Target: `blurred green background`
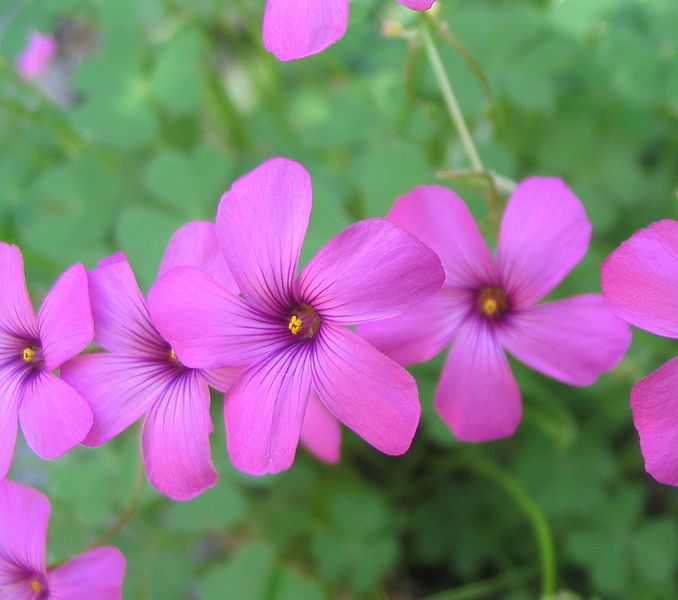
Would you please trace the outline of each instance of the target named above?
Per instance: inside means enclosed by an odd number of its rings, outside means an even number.
[[[418,184],[444,181],[462,195],[480,219],[488,212],[479,185],[437,178],[438,171],[468,167],[423,53],[410,48],[416,40],[386,38],[381,33],[384,20],[396,20],[416,33],[421,17],[390,0],[351,0],[351,25],[345,39],[325,53],[296,63],[280,64],[261,48],[260,31],[264,0],[4,0],[0,5],[0,238],[20,245],[25,257],[28,281],[36,304],[62,269],[79,260],[91,268],[98,259],[119,249],[126,251],[145,290],[152,282],[170,232],[189,219],[213,219],[219,196],[233,179],[274,154],[301,161],[313,176],[315,202],[305,257],[354,219],[383,215],[397,196]],[[633,347],[620,367],[588,389],[566,387],[513,363],[526,406],[523,422],[514,438],[473,448],[457,443],[432,409],[432,397],[442,358],[415,368],[425,415],[411,451],[401,458],[384,457],[345,429],[342,463],[324,466],[300,448],[295,466],[287,474],[257,479],[235,473],[226,460],[220,397],[214,397],[213,456],[221,475],[219,486],[187,504],[172,503],[147,485],[131,520],[111,540],[127,554],[126,600],[242,599],[249,600],[536,598],[540,587],[539,550],[524,503],[543,515],[555,540],[560,598],[656,600],[678,598],[678,495],[645,475],[627,400],[632,383],[676,353],[676,344],[635,331]],[[536,174],[562,176],[585,204],[595,229],[591,252],[555,295],[599,290],[599,263],[622,239],[656,219],[678,217],[678,9],[675,0],[439,0],[440,18],[474,55],[491,85],[489,97],[462,57],[440,36],[437,42],[486,167],[514,180]],[[56,463],[42,463],[20,444],[11,477],[43,488],[54,502],[49,557],[56,562],[89,547],[124,513],[133,494],[138,461],[138,430],[136,426],[100,450],[78,448]],[[16,75],[14,63],[32,29],[58,34],[63,51],[49,76],[28,84]],[[524,493],[523,509],[510,489]],[[497,224],[485,222],[490,236]]]

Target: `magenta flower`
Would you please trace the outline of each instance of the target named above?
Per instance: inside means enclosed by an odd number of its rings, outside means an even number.
[[[0,484],[0,599],[7,600],[121,600],[126,560],[116,547],[101,547],[92,549],[55,568],[47,568],[45,562],[47,531],[51,508],[48,499],[39,491],[5,479]]]
[[[512,374],[504,349],[526,364],[551,377],[572,385],[589,385],[621,359],[630,342],[630,329],[606,308],[601,294],[587,294],[537,305],[586,254],[592,228],[581,203],[560,179],[532,178],[521,183],[510,198],[501,226],[496,259],[492,256],[465,204],[451,190],[436,186],[417,188],[396,201],[388,219],[414,234],[439,254],[446,272],[445,286],[433,299],[401,317],[383,322],[362,325],[358,332],[386,354],[404,364],[426,361],[452,343],[435,396],[435,407],[456,436],[463,441],[480,442],[512,435],[521,419],[522,408],[519,388]]]
[[[21,77],[27,80],[31,80],[43,75],[48,71],[51,61],[57,52],[57,43],[55,38],[50,35],[44,35],[36,31],[32,31],[29,35],[29,38],[26,46],[16,61],[16,68]]]
[[[343,37],[347,29],[349,18],[349,0],[267,0],[263,23],[263,41],[266,49],[282,61],[297,60],[321,52]],[[421,11],[429,9],[436,0],[396,0],[401,4],[411,9]]]
[[[9,470],[14,450],[19,420],[27,443],[39,457],[50,460],[57,458],[82,441],[92,425],[92,412],[86,401],[75,390],[53,374],[63,363],[83,350],[93,338],[93,325],[88,294],[86,272],[82,264],[76,264],[63,273],[46,297],[37,317],[31,303],[25,283],[22,255],[17,247],[0,242],[0,275],[3,280],[3,288],[0,294],[0,480],[4,479]]]
[[[665,337],[678,339],[678,221],[664,220],[636,232],[607,258],[601,267],[603,291],[608,305],[619,317],[640,328]],[[678,486],[678,357],[669,361],[653,373],[636,383],[631,392],[631,402],[634,424],[638,432],[646,470],[659,482]]]
[[[241,292],[236,296],[200,270],[180,267],[164,274],[149,292],[149,305],[155,324],[175,350],[182,363],[193,368],[245,367],[225,398],[224,408],[229,454],[235,466],[251,474],[275,473],[292,466],[310,395],[315,392],[327,411],[381,451],[395,456],[408,450],[419,420],[420,409],[415,381],[407,372],[348,329],[346,325],[395,316],[431,297],[442,285],[443,273],[437,256],[408,233],[381,218],[353,224],[330,241],[297,276],[298,261],[311,210],[312,198],[310,178],[301,165],[281,158],[268,161],[236,182],[222,197],[217,216],[217,228],[224,255]]]
[[[203,370],[187,368],[179,361],[170,344],[158,333],[132,271],[124,255],[118,254],[103,261],[88,275],[97,342],[109,352],[79,356],[62,367],[62,377],[89,401],[94,412],[94,425],[83,443],[92,446],[104,444],[145,414],[142,441],[146,470],[150,481],[155,487],[175,500],[190,499],[216,483],[217,475],[211,461],[209,441],[212,425],[209,412],[210,396],[208,384],[223,391],[228,388],[234,376],[234,370]],[[181,227],[170,241],[161,265],[161,273],[180,265],[200,264],[228,289],[234,289],[230,273],[221,269],[221,261],[211,261],[217,242],[213,224],[194,222]]]

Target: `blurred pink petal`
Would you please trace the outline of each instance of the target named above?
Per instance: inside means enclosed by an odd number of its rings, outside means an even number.
[[[67,270],[57,281],[47,295],[38,314],[38,326],[46,369],[51,371],[86,348],[95,336],[89,297],[87,274],[83,264],[76,264]]]
[[[311,385],[310,362],[306,345],[293,345],[269,358],[265,359],[249,368],[239,377],[231,388],[224,404],[224,413],[226,424],[228,452],[235,467],[254,475],[279,472],[289,468],[294,461]]]
[[[198,371],[188,371],[167,384],[149,411],[144,423],[142,440],[146,467],[149,479],[156,488],[175,500],[188,500],[216,484],[217,474],[212,464],[209,439],[212,427],[209,409],[210,405],[210,391]]]
[[[302,58],[321,52],[342,38],[346,31],[349,20],[349,0],[267,0],[263,23],[263,40],[265,48],[280,60],[287,61]]]
[[[23,79],[30,80],[45,74],[48,71],[51,61],[57,52],[57,43],[55,38],[50,35],[44,35],[36,31],[32,31],[29,35],[29,38],[26,46],[16,61],[16,68]]]
[[[636,232],[609,255],[601,266],[603,291],[608,305],[616,314],[633,325],[662,336],[678,338],[678,244],[678,221],[665,220],[653,224]]]
[[[408,8],[421,11],[428,10],[433,4],[436,0],[397,0],[399,3]]]
[[[492,330],[484,326],[477,317],[469,320],[460,330],[445,364],[435,397],[435,407],[459,440],[470,442],[483,442],[513,435],[521,419],[522,411],[520,392],[505,355]]]
[[[83,440],[92,426],[93,416],[90,406],[81,395],[64,381],[44,371],[29,378],[23,385],[19,416],[26,441],[33,451],[42,458],[50,460],[58,458]]]
[[[408,451],[417,428],[421,411],[416,383],[407,371],[352,332],[346,329],[328,325],[321,330],[314,362],[313,378],[318,395],[331,414],[379,450],[390,455],[398,455]]]
[[[38,332],[36,315],[30,300],[25,280],[23,260],[19,249],[15,246],[0,242],[0,271],[3,281],[3,288],[0,297],[0,325],[3,330],[25,337],[37,337]]]
[[[403,365],[424,362],[430,359],[449,346],[458,328],[468,315],[472,301],[470,291],[446,288],[416,308],[400,316],[388,320],[363,323],[356,329],[359,335],[394,360]]]
[[[602,373],[609,371],[617,365],[630,345],[631,335],[629,327],[608,309],[602,296],[598,294],[588,294],[534,306],[512,314],[506,327],[501,328],[500,335],[502,342],[511,354],[529,366],[567,384],[584,386],[593,384]]]
[[[248,302],[261,305],[268,310],[287,310],[289,298],[295,278],[300,253],[310,216],[312,201],[312,191],[310,177],[303,167],[296,162],[283,158],[273,158],[238,179],[222,197],[217,213],[217,228],[221,245],[231,272]]]
[[[181,266],[194,267],[204,271],[215,279],[221,286],[234,294],[238,294],[239,290],[228,267],[219,243],[216,227],[213,223],[198,221],[193,221],[182,226],[172,236],[165,251],[159,270],[159,276],[174,268]]]
[[[47,581],[49,589],[49,600],[121,600],[123,580],[127,563],[122,553],[115,547],[107,546],[92,549],[57,567],[48,573]]]
[[[678,358],[674,358],[648,376],[636,383],[631,392],[631,403],[634,424],[639,434],[641,450],[644,458],[646,471],[659,482],[672,485],[678,485],[678,462],[677,458],[678,438],[678,365]]]
[[[348,227],[328,242],[305,267],[299,279],[299,295],[328,322],[350,324],[396,316],[428,299],[441,288],[445,276],[438,257],[429,249],[405,231],[383,219],[372,219],[358,222]]]
[[[306,408],[301,434],[301,442],[315,457],[324,462],[332,464],[336,463],[340,460],[341,442],[342,437],[340,424],[327,410],[319,399],[316,392],[311,392]]]
[[[0,403],[0,481],[4,480],[10,469],[15,448],[18,426],[18,413],[20,381],[10,373],[0,370],[0,397],[2,400]]]
[[[409,232],[438,254],[445,270],[446,286],[474,287],[497,280],[497,268],[486,243],[483,239],[472,215],[461,199],[452,191],[441,186],[432,185],[419,187],[398,198],[388,214],[388,219]]]
[[[541,299],[554,289],[588,251],[591,234],[591,226],[582,204],[561,179],[532,177],[521,182],[510,198],[502,221],[498,246],[498,262],[503,290],[510,295],[514,309],[524,308]]]

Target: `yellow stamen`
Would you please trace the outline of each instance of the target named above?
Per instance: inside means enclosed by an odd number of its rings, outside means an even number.
[[[288,325],[288,329],[290,330],[292,334],[297,335],[302,330],[303,326],[303,321],[296,315],[292,315]]]
[[[176,354],[172,347],[169,352],[169,356],[170,360],[174,362],[178,362],[178,359]]]
[[[493,316],[499,309],[499,304],[496,299],[492,298],[486,298],[483,302],[481,309],[485,314],[489,316]]]
[[[26,362],[32,363],[34,360],[35,355],[35,351],[32,348],[28,347],[23,350],[22,355],[23,360]]]
[[[38,580],[35,580],[30,583],[32,590],[39,592],[43,591],[43,587],[42,583]]]

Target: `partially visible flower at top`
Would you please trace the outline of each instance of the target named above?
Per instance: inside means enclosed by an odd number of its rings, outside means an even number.
[[[303,58],[323,51],[343,37],[347,30],[349,19],[349,0],[267,0],[263,23],[263,41],[266,49],[283,62]],[[424,11],[430,8],[436,0],[396,0],[401,4],[413,10]]]
[[[310,395],[315,392],[328,412],[378,449],[393,456],[408,450],[419,421],[420,408],[415,380],[404,370],[345,326],[395,316],[429,299],[442,286],[443,272],[437,256],[414,237],[382,218],[354,223],[328,242],[297,276],[300,252],[310,217],[312,194],[310,178],[301,165],[286,159],[272,159],[238,180],[221,199],[217,219],[218,239],[241,294],[234,295],[209,276],[194,268],[176,268],[161,276],[149,293],[149,306],[155,325],[172,346],[183,364],[195,368],[237,366],[245,368],[225,397],[224,408],[229,455],[235,467],[252,474],[274,473],[289,468],[293,463]]]
[[[210,401],[209,384],[222,391],[228,389],[235,374],[233,369],[205,370],[187,368],[177,357],[173,348],[158,332],[146,306],[146,302],[125,256],[121,252],[102,261],[88,276],[97,341],[107,352],[80,356],[62,366],[62,377],[89,401],[94,412],[94,424],[83,443],[92,446],[104,444],[145,414],[142,441],[146,470],[150,481],[159,490],[175,500],[187,500],[216,484],[217,474],[211,462],[209,436],[213,429],[209,411]],[[212,261],[217,243],[214,226],[208,223],[193,222],[185,225],[176,232],[167,247],[160,269],[161,274],[179,265],[200,265],[228,289],[236,291],[230,274],[219,261]]]
[[[27,80],[32,80],[45,74],[49,69],[52,60],[56,54],[58,49],[56,40],[53,36],[42,34],[36,31],[31,31],[26,46],[16,61],[16,68],[21,77]]]
[[[587,252],[592,228],[581,203],[559,178],[531,178],[523,181],[511,196],[501,224],[496,259],[492,256],[464,202],[450,190],[437,186],[419,187],[398,199],[387,217],[419,238],[439,254],[446,272],[445,286],[431,301],[396,319],[361,326],[357,331],[375,346],[403,364],[426,361],[452,343],[435,396],[435,407],[458,439],[475,443],[513,435],[521,419],[522,407],[520,391],[509,367],[504,348],[524,363],[553,378],[572,385],[588,385],[617,364],[631,342],[630,328],[607,309],[601,294],[587,294],[542,304],[536,303],[553,290]]]
[[[0,274],[3,284],[0,294],[0,480],[4,479],[9,470],[14,450],[19,419],[27,443],[39,457],[50,460],[57,458],[82,441],[92,425],[92,411],[84,398],[65,382],[53,374],[63,363],[85,349],[92,340],[94,332],[87,285],[87,274],[82,264],[73,265],[60,277],[45,298],[37,317],[30,300],[25,281],[22,255],[17,247],[0,242]]]
[[[125,558],[117,548],[109,546],[91,549],[54,568],[48,568],[45,563],[47,532],[51,508],[48,500],[40,491],[5,479],[0,485],[0,600],[122,600],[122,586],[126,565]]]
[[[617,315],[633,325],[664,337],[678,339],[678,221],[663,220],[638,231],[611,253],[601,266],[603,291],[608,305]],[[634,424],[638,432],[646,470],[659,482],[678,486],[678,356],[636,383],[630,393]]]

